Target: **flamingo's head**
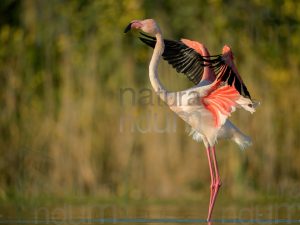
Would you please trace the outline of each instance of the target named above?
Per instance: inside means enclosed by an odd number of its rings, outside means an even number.
[[[146,19],[144,20],[134,20],[125,28],[124,32],[127,33],[129,30],[134,29],[138,29],[144,32],[155,36],[158,33],[160,33],[160,30],[157,24],[154,19]]]

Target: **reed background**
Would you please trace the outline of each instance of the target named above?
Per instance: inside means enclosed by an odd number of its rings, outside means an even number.
[[[260,100],[261,105],[253,116],[243,111],[236,112],[231,118],[239,127],[253,139],[253,146],[241,152],[236,145],[228,141],[220,141],[217,146],[218,156],[223,184],[222,192],[233,198],[265,196],[278,196],[290,198],[299,197],[300,173],[300,115],[299,98],[300,76],[300,1],[268,0],[260,1],[218,0],[184,1],[168,0],[164,1],[132,0],[71,1],[5,0],[0,3],[0,197],[3,201],[22,198],[29,199],[41,196],[62,197],[66,196],[127,199],[201,199],[202,194],[209,191],[209,171],[203,145],[194,142],[185,131],[185,124],[179,119],[150,92],[151,88],[148,78],[148,64],[152,51],[138,40],[138,32],[123,35],[124,28],[132,19],[154,18],[158,21],[165,37],[171,39],[187,38],[200,41],[206,45],[212,54],[219,54],[225,42],[232,47],[238,68],[254,99]],[[184,76],[178,74],[166,63],[162,61],[159,72],[161,79],[169,90],[180,90],[191,86]]]

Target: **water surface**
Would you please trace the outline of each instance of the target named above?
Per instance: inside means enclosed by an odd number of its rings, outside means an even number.
[[[35,207],[17,206],[1,207],[0,224],[88,224],[92,225],[103,224],[207,224],[206,220],[207,208],[206,204],[194,203],[174,204],[128,204],[102,203],[94,204],[63,204],[52,206],[43,206]],[[290,203],[280,202],[282,203],[254,204],[246,204],[240,205],[232,204],[218,204],[214,212],[212,224],[276,224],[280,225],[287,224],[300,224],[300,203]]]

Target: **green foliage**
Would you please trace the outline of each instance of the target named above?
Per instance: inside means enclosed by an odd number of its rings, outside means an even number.
[[[0,198],[4,199],[19,196],[53,195],[62,196],[75,194],[85,195],[89,194],[101,197],[149,198],[166,197],[191,197],[206,189],[209,173],[203,146],[193,142],[184,131],[185,125],[164,106],[160,104],[155,96],[146,91],[150,88],[147,73],[151,51],[140,43],[136,33],[123,34],[123,29],[132,19],[155,18],[159,23],[165,36],[171,39],[188,38],[197,40],[205,44],[213,55],[219,53],[225,43],[232,47],[237,65],[253,97],[262,102],[261,106],[253,116],[240,111],[231,118],[246,133],[252,136],[254,144],[248,151],[240,153],[233,144],[223,141],[217,146],[220,166],[226,192],[236,196],[246,192],[250,194],[259,191],[279,191],[284,194],[288,188],[299,185],[300,169],[299,157],[300,109],[298,105],[300,78],[300,3],[296,1],[256,1],[222,0],[180,1],[172,0],[160,1],[136,0],[112,1],[108,0],[94,1],[49,1],[29,0],[25,1],[3,1],[0,6],[0,135]],[[181,76],[177,76],[166,62],[160,65],[161,80],[170,90],[179,90],[191,85]],[[133,91],[120,96],[125,88]]]

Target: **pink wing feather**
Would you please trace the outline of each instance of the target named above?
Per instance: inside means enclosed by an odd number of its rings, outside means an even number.
[[[240,96],[239,92],[233,87],[228,85],[217,88],[206,96],[202,98],[202,103],[206,109],[210,111],[212,114],[215,121],[215,127],[219,127],[224,124],[228,116],[235,110],[235,106],[237,105],[237,101],[239,100]]]
[[[182,42],[189,47],[192,48],[198,53],[203,56],[205,54],[207,56],[209,55],[205,52],[203,52],[203,48],[205,48],[204,45],[196,41],[194,41],[187,39],[181,39],[181,43]]]

